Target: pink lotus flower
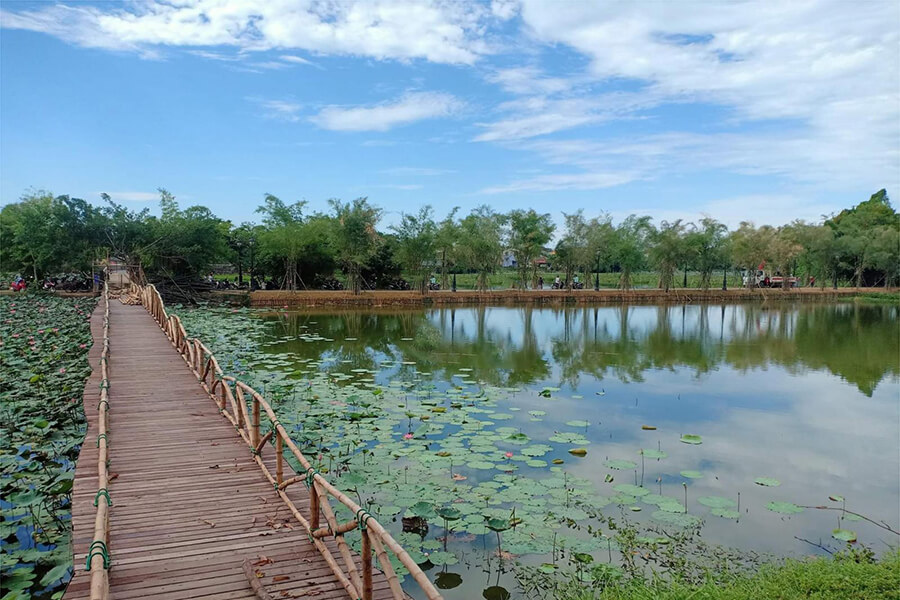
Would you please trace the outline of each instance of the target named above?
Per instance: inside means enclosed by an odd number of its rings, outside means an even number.
[[[407,433],[402,437],[405,439],[411,439],[415,436],[411,433]]]
[[[11,335],[13,336],[11,337],[15,338],[19,338],[21,334],[15,333]]]
[[[36,332],[39,334],[43,334],[45,330],[41,329]]]
[[[85,349],[87,347],[86,344],[81,344],[78,346],[82,349]]]
[[[53,328],[52,332],[57,333],[59,332],[59,329],[57,328]]]
[[[512,452],[506,452],[505,455],[505,457],[509,459],[510,458],[514,455],[513,454]]]
[[[64,368],[60,368],[59,371],[60,374],[62,374],[66,373],[66,369]]]

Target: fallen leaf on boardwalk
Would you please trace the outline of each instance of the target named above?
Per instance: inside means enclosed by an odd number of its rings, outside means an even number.
[[[254,575],[258,578],[263,578],[265,575],[265,573],[260,571],[256,571]]]
[[[218,446],[219,444],[218,442],[215,442],[211,443],[211,446]]]
[[[108,481],[112,481],[118,478],[118,473],[113,473],[109,476]]]
[[[287,581],[291,579],[291,577],[287,575],[280,575],[274,577],[273,580],[275,582]]]
[[[258,496],[258,498],[260,498],[264,504],[267,504],[267,500],[266,498],[262,496]]]
[[[215,465],[210,466],[207,468],[214,469],[218,469],[219,467],[219,465],[217,464]]]
[[[215,527],[215,523],[209,520],[203,519],[202,520],[202,521],[211,527]]]
[[[254,566],[260,566],[273,563],[271,559],[264,555],[260,555],[259,559],[251,564]]]

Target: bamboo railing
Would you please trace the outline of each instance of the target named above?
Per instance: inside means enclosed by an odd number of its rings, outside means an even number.
[[[109,366],[108,362],[110,349],[109,328],[109,285],[105,282],[103,292],[104,311],[103,330],[103,345],[100,358],[100,393],[98,405],[98,433],[96,442],[98,450],[98,488],[94,501],[96,511],[93,540],[89,547],[86,559],[86,570],[90,572],[90,600],[106,600],[109,595],[109,586],[108,571],[110,567],[109,542],[109,508],[113,505],[109,493],[108,449],[109,445],[108,435],[109,387]]]
[[[427,600],[442,600],[441,595],[418,565],[374,517],[326,480],[296,446],[266,399],[247,384],[224,374],[212,353],[198,338],[189,339],[179,317],[168,313],[158,292],[153,285],[139,286],[132,284],[131,295],[139,297],[145,308],[154,318],[199,380],[204,389],[216,403],[220,412],[234,427],[248,445],[253,458],[280,498],[306,530],[311,540],[352,600],[371,600],[373,596],[373,552],[388,582],[394,599],[403,600],[407,597],[391,564],[388,553],[393,553],[423,591]],[[304,482],[309,490],[308,517],[303,514],[286,492],[288,486]],[[362,572],[357,568],[344,534],[358,528],[362,537]],[[304,470],[304,474],[284,479],[284,455],[285,449],[295,457]],[[355,515],[354,519],[339,524],[332,507],[331,498],[344,506]],[[262,453],[274,437],[276,467],[274,475],[262,458]],[[335,541],[343,568],[323,541],[330,536]],[[272,426],[266,434],[260,436],[260,420],[263,412]]]

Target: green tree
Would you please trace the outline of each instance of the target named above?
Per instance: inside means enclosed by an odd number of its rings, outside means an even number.
[[[649,216],[641,216],[631,215],[615,228],[611,241],[613,262],[620,270],[619,287],[624,290],[632,289],[632,274],[646,266],[646,250],[648,243],[648,236],[652,227]]]
[[[555,225],[552,220],[550,214],[539,214],[532,209],[526,210],[512,210],[507,217],[509,224],[509,248],[516,260],[520,289],[526,289],[528,274],[531,270],[531,287],[535,288],[537,281],[537,260],[542,252],[544,247],[551,239],[555,230]]]
[[[732,261],[735,266],[746,271],[747,275],[746,283],[749,288],[757,285],[757,268],[768,259],[775,230],[769,225],[756,228],[752,222],[741,222],[738,229],[731,234]]]
[[[700,272],[700,287],[705,290],[710,287],[714,271],[727,267],[729,262],[727,252],[728,231],[725,225],[710,217],[703,217],[698,225],[686,234],[684,242],[686,251],[685,262]]]
[[[377,248],[379,236],[376,227],[381,215],[381,210],[369,204],[367,198],[359,198],[345,204],[336,198],[328,201],[332,208],[334,221],[333,238],[336,254],[346,273],[354,294],[359,294],[362,282],[361,271],[372,257]]]
[[[674,275],[679,265],[684,263],[688,255],[685,242],[685,226],[680,219],[672,222],[662,221],[657,229],[651,226],[648,229],[648,238],[650,243],[649,256],[652,263],[656,268],[659,276],[658,286],[667,292],[674,284]]]
[[[504,220],[503,216],[496,213],[485,204],[471,211],[459,224],[459,255],[464,263],[478,274],[476,286],[479,291],[486,291],[489,286],[489,277],[497,268],[501,262],[503,249],[502,241]]]
[[[436,250],[440,256],[441,270],[441,285],[443,289],[449,288],[448,275],[449,268],[456,264],[459,238],[460,234],[460,228],[455,216],[460,207],[454,207],[440,223],[436,232],[435,241]]]
[[[871,196],[869,200],[861,203],[850,209],[846,209],[824,223],[835,231],[835,235],[839,266],[845,274],[853,280],[856,287],[862,286],[866,270],[874,267],[876,256],[880,251],[875,241],[881,237],[882,227],[892,231],[900,229],[900,220],[897,213],[892,207],[886,190],[882,189]]]
[[[583,211],[579,210],[575,213],[569,214],[564,213],[565,227],[565,232],[554,248],[556,263],[564,269],[564,283],[567,289],[571,289],[576,271],[585,271],[592,260],[589,242],[589,225],[583,215]]]
[[[432,217],[432,206],[423,206],[416,215],[403,213],[399,224],[391,227],[396,236],[397,246],[397,256],[400,262],[416,279],[415,283],[423,294],[427,292],[427,281],[435,261],[437,227]]]
[[[269,255],[283,262],[283,272],[281,288],[293,291],[297,290],[299,284],[304,286],[298,267],[299,260],[306,246],[306,231],[303,213],[306,201],[298,201],[288,205],[272,194],[266,194],[262,205],[255,212],[263,214],[263,224],[265,228],[260,239],[261,249]]]

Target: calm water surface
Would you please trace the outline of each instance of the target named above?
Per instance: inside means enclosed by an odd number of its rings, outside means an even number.
[[[460,574],[463,584],[442,591],[447,598],[480,598],[482,588],[499,583],[516,595],[515,583],[496,557],[496,535],[484,535],[482,511],[498,515],[515,507],[526,523],[503,533],[503,548],[530,562],[543,562],[553,533],[565,538],[568,528],[547,522],[547,513],[564,513],[581,502],[652,525],[657,507],[615,490],[616,484],[635,484],[683,503],[686,483],[688,513],[703,519],[703,536],[708,542],[783,555],[809,554],[816,549],[798,537],[840,548],[830,536],[835,526],[850,529],[877,552],[898,541],[889,533],[864,522],[838,522],[838,512],[807,509],[802,514],[784,515],[765,509],[773,501],[835,506],[828,496],[845,496],[848,508],[897,527],[900,492],[900,332],[898,307],[842,304],[785,306],[735,305],[545,308],[481,307],[392,312],[241,313],[241,319],[265,320],[253,342],[233,354],[234,366],[254,373],[265,364],[275,375],[254,383],[278,398],[279,413],[295,413],[295,432],[314,439],[316,418],[303,417],[311,408],[307,382],[327,372],[335,389],[343,390],[338,411],[388,415],[386,428],[348,443],[349,460],[333,450],[328,459],[335,481],[343,459],[362,480],[344,480],[383,512],[381,517],[400,535],[400,517],[417,501],[463,508],[463,519],[455,522],[448,548],[454,564],[429,567],[430,578],[442,572]],[[445,534],[442,518],[431,516],[425,539],[407,532],[402,540],[426,554],[438,550]],[[740,492],[740,519],[719,518],[696,499],[712,495],[735,500]],[[362,463],[360,449],[381,449],[379,461],[396,463],[386,474]],[[545,501],[527,497],[528,482],[545,482]],[[354,423],[337,426],[321,411],[317,422],[345,435]],[[641,448],[665,452],[665,459],[641,461]],[[581,548],[606,561],[609,548],[586,545]],[[632,460],[635,468],[611,469],[607,460]],[[701,436],[702,445],[680,443],[683,433]],[[779,480],[777,488],[754,484],[760,476]],[[536,445],[550,447],[543,455],[522,455]],[[574,446],[587,450],[581,459],[568,453]],[[456,585],[456,577],[441,575],[442,585]],[[684,470],[701,472],[702,478],[683,477]],[[366,390],[385,390],[381,396],[368,397]],[[416,494],[404,496],[403,487],[416,487]],[[424,480],[422,473],[434,474],[435,484]]]

